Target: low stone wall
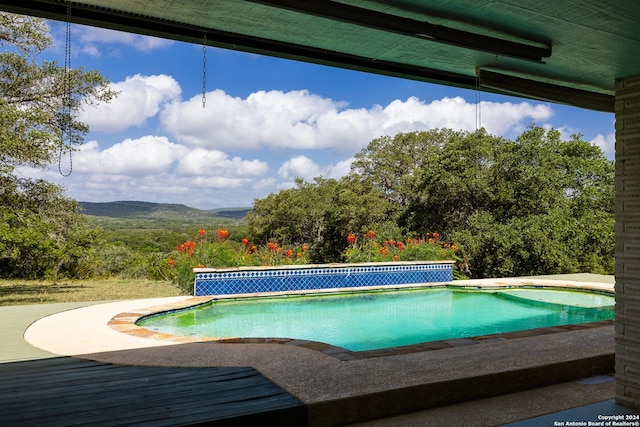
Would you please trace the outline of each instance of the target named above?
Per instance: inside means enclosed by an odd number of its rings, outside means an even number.
[[[331,289],[345,289],[375,286],[387,286],[441,282],[451,282],[453,278],[453,261],[417,261],[410,262],[337,264],[226,268],[222,269],[204,268],[195,268],[194,296],[198,296],[243,294]]]

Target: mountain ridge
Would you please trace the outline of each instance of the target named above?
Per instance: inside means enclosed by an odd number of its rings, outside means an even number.
[[[79,202],[82,209],[82,213],[89,216],[94,216],[120,218],[169,218],[178,219],[191,218],[195,219],[200,218],[204,219],[211,218],[224,218],[241,219],[245,217],[251,209],[250,207],[233,207],[204,210],[190,207],[183,204],[161,203],[134,201],[90,202],[83,202]]]

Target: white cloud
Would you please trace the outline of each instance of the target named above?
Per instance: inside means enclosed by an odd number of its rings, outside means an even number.
[[[300,155],[291,158],[282,164],[278,171],[278,177],[291,183],[296,177],[303,178],[307,181],[311,181],[313,178],[318,177],[338,179],[348,174],[350,170],[350,166],[354,159],[350,158],[337,163],[324,166],[321,166],[306,156]]]
[[[262,179],[269,169],[267,162],[255,159],[250,160],[229,156],[220,150],[190,149],[184,145],[172,142],[167,137],[150,135],[135,139],[127,139],[103,149],[97,141],[90,141],[82,145],[73,155],[73,171],[69,177],[64,178],[58,174],[56,165],[43,172],[28,167],[21,171],[25,176],[42,177],[67,187],[72,198],[87,201],[141,200],[155,202],[183,203],[190,206],[206,208],[224,206],[249,206],[254,198],[263,196],[273,182],[271,178]]]
[[[275,178],[268,177],[264,177],[264,178],[257,180],[253,182],[250,189],[256,193],[261,195],[262,197],[272,190],[278,184]]]
[[[200,177],[195,177],[188,180],[188,186],[192,191],[194,188],[201,189],[205,189],[209,190],[214,189],[236,189],[250,184],[252,180],[248,178],[243,178],[224,176],[198,176]]]
[[[504,136],[520,132],[532,121],[548,120],[554,114],[551,108],[543,104],[533,105],[527,102],[515,104],[509,102],[499,103],[495,102],[481,101],[479,105],[475,103],[469,103],[461,97],[445,98],[426,103],[415,97],[411,97],[405,101],[395,100],[382,110],[384,121],[384,133],[388,135],[414,130],[426,130],[436,128],[449,128],[459,130],[473,131],[478,127],[484,127],[489,133]]]
[[[92,131],[108,131],[112,132],[121,131],[133,126],[143,126],[148,119],[158,114],[162,104],[178,98],[181,93],[181,89],[177,81],[168,75],[160,75],[144,76],[137,74],[126,78],[123,82],[112,83],[110,88],[120,93],[111,102],[85,106],[78,119],[88,124]]]
[[[610,133],[606,135],[599,134],[593,139],[590,142],[600,147],[605,154],[609,159],[614,159],[615,155],[615,133]]]
[[[445,98],[427,103],[412,96],[405,101],[395,100],[385,107],[376,105],[369,109],[348,109],[345,104],[311,94],[307,91],[262,91],[254,93],[244,99],[230,96],[223,91],[217,90],[207,94],[206,108],[202,108],[201,96],[195,96],[187,101],[176,100],[168,104],[161,113],[161,126],[179,141],[190,146],[224,149],[244,150],[268,147],[283,149],[329,149],[346,154],[356,152],[373,139],[382,135],[392,135],[402,132],[445,127],[464,130],[476,130],[476,104],[467,103],[463,98]],[[544,104],[482,102],[480,106],[481,125],[491,133],[505,136],[520,133],[530,122],[548,120],[553,114],[553,110]]]
[[[338,179],[345,176],[349,173],[351,169],[351,165],[355,159],[352,157],[345,160],[340,161],[334,165],[332,165],[326,168],[325,176],[328,178]]]
[[[249,178],[263,175],[267,172],[268,166],[266,162],[257,160],[243,160],[239,157],[234,157],[230,159],[228,155],[221,151],[217,150],[208,151],[203,149],[194,149],[181,159],[178,165],[178,173],[183,176],[215,177],[219,179],[224,177],[243,178]]]
[[[295,156],[284,163],[278,170],[278,176],[283,179],[287,180],[291,180],[297,177],[304,178],[308,180],[320,175],[320,167],[310,159],[304,156]]]
[[[170,165],[185,155],[188,151],[186,147],[170,142],[165,136],[146,136],[138,139],[127,139],[101,151],[98,142],[92,141],[83,145],[73,157],[73,166],[75,171],[81,173],[97,173],[109,175],[121,175],[138,176],[163,173]]]
[[[543,104],[538,104],[534,105],[527,102],[521,102],[516,104],[509,102],[500,103],[483,101],[480,104],[479,114],[481,127],[483,127],[491,134],[510,137],[514,137],[518,135],[528,127],[531,122],[535,122],[539,125],[542,125],[541,121],[549,120],[554,114],[552,109],[549,105]],[[467,104],[474,106],[475,109],[475,104]]]
[[[111,182],[136,177],[152,177],[156,176],[171,177],[174,184],[182,180],[194,186],[213,186],[236,185],[241,182],[247,182],[268,172],[268,163],[258,160],[245,160],[239,157],[230,158],[226,153],[217,150],[191,149],[183,145],[170,142],[165,136],[145,136],[137,139],[128,139],[102,150],[96,140],[85,143],[73,157],[74,172],[82,174],[99,174],[101,180]]]
[[[339,107],[339,103],[310,94],[306,91],[294,91],[285,93],[278,91],[265,92],[261,91],[251,94],[245,99],[230,96],[220,89],[206,94],[206,107],[203,108],[200,94],[187,101],[175,101],[165,107],[160,116],[162,127],[174,135],[179,141],[191,146],[218,148],[249,149],[264,146],[287,148],[318,148],[315,139],[314,122],[318,116]]]
[[[169,40],[100,28],[79,25],[74,27],[74,41],[80,41],[80,50],[93,56],[101,56],[100,46],[109,49],[109,54],[113,56],[118,54],[113,51],[113,46],[124,45],[139,51],[146,52],[170,46],[173,42]]]

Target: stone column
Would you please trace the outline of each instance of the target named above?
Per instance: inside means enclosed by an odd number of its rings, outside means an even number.
[[[640,409],[640,76],[618,79],[615,86],[616,145],[615,166],[615,228],[616,286],[616,399],[619,404]]]

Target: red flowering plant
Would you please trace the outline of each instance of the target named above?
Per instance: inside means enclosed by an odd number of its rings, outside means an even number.
[[[308,245],[288,245],[285,247],[280,246],[277,242],[269,242],[264,246],[258,246],[247,243],[248,253],[251,257],[251,265],[267,266],[276,265],[292,265],[309,264]]]
[[[345,251],[344,255],[348,262],[369,262],[377,260],[375,254],[376,251],[380,252],[379,246],[376,240],[376,232],[373,230],[368,230],[367,232],[363,233],[362,238],[358,239],[355,233],[348,233],[346,240],[349,245]]]
[[[229,231],[226,229],[220,228],[216,230],[216,234],[218,241],[223,241],[229,237]]]
[[[190,240],[178,245],[167,261],[170,269],[172,280],[188,294],[192,291],[194,280],[193,268],[201,268],[208,267],[215,268],[270,265],[307,264],[309,260],[307,249],[308,245],[288,245],[284,248],[275,242],[268,242],[265,246],[253,244],[249,239],[243,238],[240,242],[231,240],[229,231],[223,228],[216,229],[214,241],[206,240],[206,230],[200,228],[197,232],[199,239]]]
[[[427,261],[446,260],[457,260],[456,254],[458,247],[454,244],[442,241],[439,232],[431,233],[418,237],[401,237],[397,239],[378,239],[374,230],[368,230],[358,244],[350,242],[343,255],[344,260],[349,263],[366,262],[411,261],[423,260]]]

